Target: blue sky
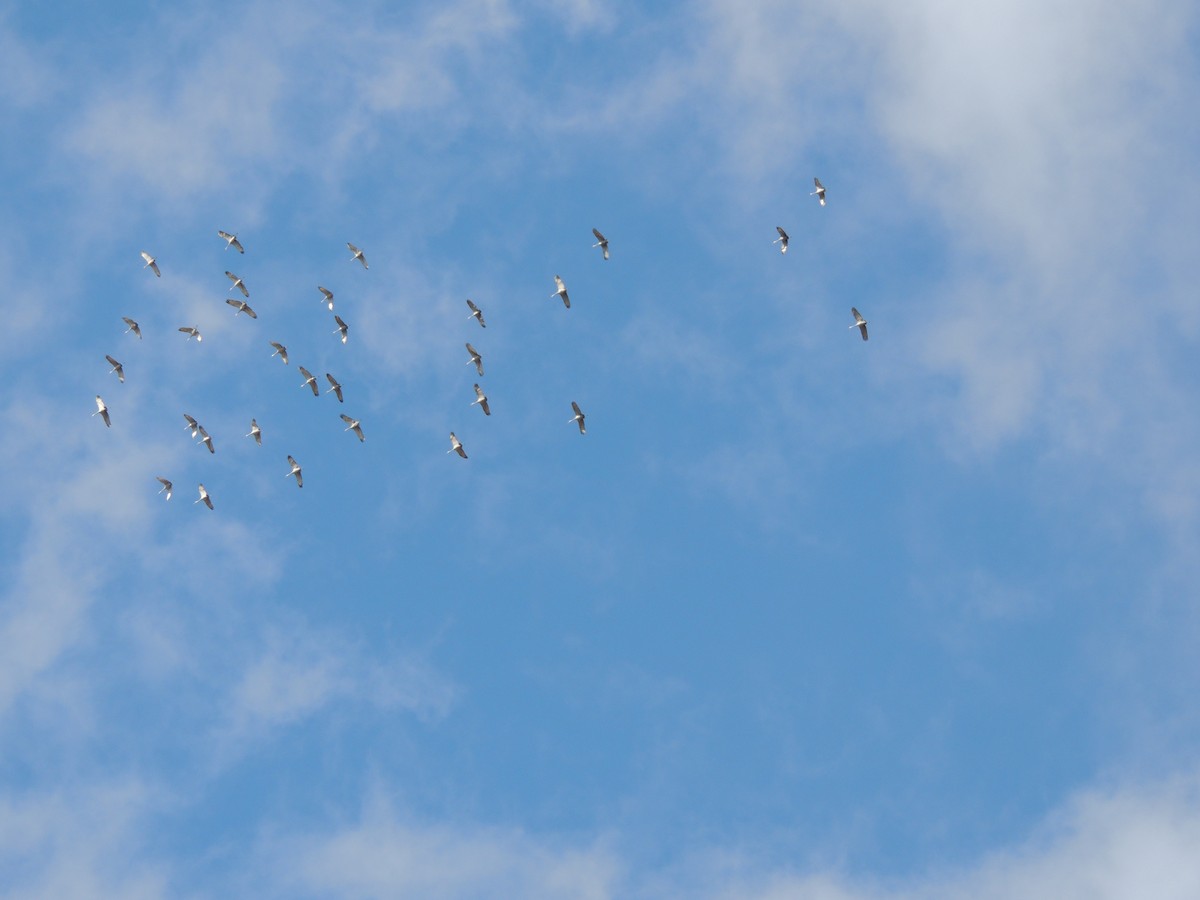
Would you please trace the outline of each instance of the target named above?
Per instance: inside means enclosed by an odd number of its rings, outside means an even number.
[[[253,0],[226,10],[199,4],[68,5],[52,18],[26,4],[0,6],[0,101],[10,138],[2,145],[5,426],[0,432],[0,897],[674,897],[845,900],[970,897],[1195,897],[1200,890],[1199,564],[1197,221],[1197,12],[1184,4],[979,2],[686,4],[462,2],[294,6]],[[244,277],[258,320],[232,316],[226,268]],[[344,384],[345,404],[304,389],[298,365]],[[343,347],[316,285],[329,286],[351,331]],[[191,442],[185,411],[213,434],[215,455]],[[239,233],[246,254],[224,251],[217,228]],[[871,321],[869,343],[852,330],[851,305]],[[365,443],[342,431],[341,411],[361,420]],[[466,340],[484,355],[484,377],[467,365]],[[611,261],[592,248],[594,226],[611,240]],[[587,413],[587,435],[569,423],[572,399]],[[303,465],[304,489],[287,479],[289,453]],[[570,288],[570,311],[552,295],[556,273]],[[809,194],[814,174],[829,188],[825,209]],[[486,330],[467,318],[466,297],[484,309]],[[470,406],[478,379],[494,415]],[[142,268],[141,250],[157,255],[161,280]],[[125,364],[125,384],[107,372],[106,353]],[[786,257],[773,244],[777,224],[792,236]],[[288,345],[290,365],[271,358],[271,339]],[[175,482],[173,500],[156,495],[158,474]],[[471,458],[446,454],[453,429]],[[103,395],[113,428],[90,414]],[[203,481],[216,509],[193,504]],[[264,446],[243,436],[256,417]],[[198,324],[202,345],[175,329]]]

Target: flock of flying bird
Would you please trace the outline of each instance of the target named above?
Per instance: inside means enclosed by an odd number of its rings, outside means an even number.
[[[226,269],[225,274],[231,283],[230,291],[236,288],[242,295],[242,299],[228,298],[225,302],[235,310],[235,317],[244,313],[251,319],[258,319],[257,313],[248,305],[249,291],[241,277]],[[188,413],[184,413],[185,427],[213,454],[215,450],[212,438],[202,425]],[[321,395],[316,376],[303,366],[297,367],[304,380],[300,386],[311,388],[315,398]],[[586,434],[585,415],[576,401],[571,400],[572,416],[567,422],[576,424],[581,435]],[[486,416],[491,416],[489,399],[477,381],[473,386],[476,398],[470,405],[479,405]],[[225,243],[225,250],[232,248],[242,254],[246,251],[236,235],[219,229],[217,234]],[[571,306],[567,286],[557,273],[554,277],[556,289],[550,296],[560,298],[567,309]],[[473,363],[480,378],[484,373],[482,356],[468,340],[465,345],[469,355],[468,366]],[[340,417],[361,443],[366,440],[359,420],[341,412]],[[287,455],[290,469],[285,477],[294,477],[298,488],[303,486],[302,467],[293,456]],[[598,229],[592,228],[596,241],[592,246],[601,249],[604,261],[610,258],[609,241]],[[868,340],[867,321],[853,306],[851,312],[855,321],[849,327],[858,328],[864,341]],[[111,374],[116,374],[120,383],[125,383],[124,366],[111,355],[105,355]],[[346,345],[348,339],[349,325],[336,313],[334,319],[337,326],[333,333]],[[98,393],[95,398],[96,413],[111,428],[111,415],[105,402]],[[324,373],[330,385],[326,393],[334,393],[339,403],[343,402],[343,387],[331,373]],[[486,327],[483,311],[470,299],[466,299],[470,319],[475,319],[481,327]],[[468,456],[460,439],[451,431],[449,453],[456,453],[465,460]],[[781,254],[787,254],[790,237],[782,227],[775,226],[779,236],[772,242],[779,244]],[[157,277],[162,277],[157,258],[142,250],[141,255],[146,265]],[[252,417],[246,437],[252,437],[258,446],[262,446],[262,433],[256,419]],[[204,503],[210,510],[214,508],[212,499],[204,484],[199,482],[197,503]],[[185,325],[177,329],[191,340],[202,341],[203,337],[197,326]],[[814,177],[815,190],[809,196],[816,196],[822,208],[826,205],[826,190],[819,179]],[[363,251],[347,241],[353,260],[359,261],[365,271],[369,267]],[[288,364],[287,348],[279,342],[269,341],[274,350],[271,356],[279,356],[284,365]],[[125,333],[132,333],[140,340],[142,335],[139,323],[132,318],[122,317],[127,326]],[[167,500],[171,499],[175,487],[169,479],[156,475]],[[334,310],[334,294],[319,284],[318,289],[330,312]]]

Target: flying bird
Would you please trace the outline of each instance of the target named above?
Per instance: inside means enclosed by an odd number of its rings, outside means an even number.
[[[597,228],[592,228],[593,233],[597,239],[597,243],[593,244],[593,248],[598,246],[602,249],[604,261],[609,259],[609,242]]]
[[[469,317],[477,319],[481,327],[486,327],[482,312],[471,299],[467,299],[466,303],[472,312]]]
[[[474,389],[477,398],[469,405],[480,405],[486,416],[490,416],[490,409],[487,396],[482,390],[479,384],[475,382]]]
[[[316,378],[304,367],[300,365],[299,371],[305,379],[305,380],[302,386],[307,386],[311,387],[314,397],[319,396],[319,390],[316,382]]]
[[[155,258],[145,251],[141,251],[141,257],[146,261],[143,268],[149,267],[157,277],[161,277],[161,273]]]
[[[446,453],[455,452],[464,459],[468,458],[462,444],[456,436],[454,432],[450,432],[450,436],[451,448]]]
[[[244,249],[242,245],[239,241],[236,234],[231,234],[221,230],[218,230],[218,235],[227,242],[225,249],[227,250],[231,247],[237,249],[239,253],[244,253]]]
[[[178,328],[179,331],[188,335],[188,341],[194,336],[198,342],[202,342],[202,337],[198,329],[192,326],[183,326]]]
[[[569,309],[570,307],[570,302],[566,287],[562,279],[556,274],[554,278],[557,288],[556,292],[550,296],[552,297],[559,296],[561,297],[565,307]]]
[[[814,195],[818,197],[819,203],[822,207],[826,205],[826,198],[825,196],[826,190],[819,179],[815,176],[813,180],[816,190],[810,193],[810,197]]]
[[[334,294],[323,286],[318,285],[318,290],[322,293],[324,300],[327,304],[330,311],[334,310]]]
[[[231,298],[226,300],[227,304],[235,308],[235,316],[243,312],[253,319],[257,319],[257,313],[243,300],[239,300]]]
[[[124,383],[125,379],[123,369],[123,365],[116,360],[110,355],[104,356],[111,366],[110,372],[116,372],[120,382]]]
[[[786,231],[781,227],[777,225],[777,232],[779,233],[779,237],[772,243],[779,243],[781,254],[786,254],[789,242],[789,237]]]
[[[324,373],[331,386],[326,392],[334,392],[340,404],[343,401],[343,396],[342,387],[338,381],[329,373]]]
[[[201,482],[198,486],[199,498],[192,502],[196,503],[203,502],[211,511],[213,508],[213,503],[204,485]]]
[[[91,415],[100,415],[105,423],[106,427],[111,427],[110,417],[107,406],[99,395],[96,395],[95,400],[97,407],[97,411]]]
[[[193,439],[199,436],[199,424],[196,419],[195,419],[185,412],[183,415],[186,421],[185,427],[191,430]]]
[[[338,327],[333,334],[340,334],[341,343],[346,344],[348,335],[348,326],[336,313],[334,317]]]
[[[353,418],[345,414],[341,414],[341,419],[347,423],[346,431],[353,430],[361,442],[365,441],[365,437],[361,428],[359,420]]]
[[[484,374],[483,365],[481,356],[469,342],[465,345],[471,357],[466,364],[474,363],[478,373],[481,377]]]
[[[262,444],[261,430],[254,417],[252,419],[250,425],[250,431],[244,436],[252,436],[255,440],[257,445],[261,446]]]
[[[224,273],[233,283],[230,289],[236,288],[240,290],[244,297],[249,298],[248,290],[243,281],[240,277],[228,270]]]
[[[851,312],[855,319],[855,323],[847,327],[850,328],[858,327],[864,341],[868,340],[867,321],[859,312],[857,309],[852,307]]]
[[[575,415],[567,422],[569,423],[574,422],[578,424],[580,434],[586,434],[585,421],[585,415],[575,401],[570,402]]]
[[[121,317],[128,327],[124,333],[134,333],[138,338],[140,340],[142,336],[139,324],[131,318],[127,317]]]
[[[288,363],[288,356],[286,347],[278,342],[270,341],[270,345],[274,347],[275,351],[270,355],[273,357],[279,355],[282,361],[286,366]]]
[[[158,493],[165,493],[166,495],[165,499],[169,501],[171,498],[173,490],[173,485],[171,481],[160,476],[156,476],[156,479],[163,485]]]
[[[210,454],[214,454],[215,450],[212,439],[202,425],[198,425],[197,428],[203,444],[209,448]]]
[[[368,269],[368,264],[362,251],[351,243],[347,242],[347,246],[353,255],[353,259],[360,261],[364,269]]]
[[[291,468],[290,472],[285,477],[295,476],[297,487],[302,489],[303,483],[301,467],[295,459],[289,454],[287,458]]]

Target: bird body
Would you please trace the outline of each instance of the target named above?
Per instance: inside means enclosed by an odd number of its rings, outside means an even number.
[[[571,406],[575,414],[572,418],[568,420],[568,424],[572,422],[577,423],[580,434],[586,434],[585,421],[585,415],[575,401],[571,401]]]
[[[361,442],[365,441],[365,437],[361,428],[359,420],[353,418],[343,413],[339,416],[343,421],[347,423],[346,431],[352,430]]]
[[[230,271],[226,270],[225,274],[231,281],[233,283],[230,289],[236,288],[240,290],[244,297],[249,298],[248,290],[243,281],[240,277]]]
[[[332,292],[322,286],[318,285],[318,290],[322,293],[324,300],[327,304],[330,311],[334,310],[334,296]]]
[[[203,502],[211,511],[214,507],[212,501],[204,485],[201,482],[198,487],[199,498],[192,502],[196,503]]]
[[[486,326],[482,312],[471,299],[467,299],[466,303],[471,311],[469,318],[473,318],[477,319],[482,328]]]
[[[239,253],[244,253],[244,249],[238,239],[236,234],[231,234],[221,230],[218,230],[218,235],[227,242],[225,249],[228,250],[231,246],[239,251]]]
[[[484,373],[482,360],[481,356],[469,342],[465,345],[471,357],[467,362],[467,364],[475,363],[478,375],[483,376]]]
[[[781,254],[786,254],[788,249],[789,239],[787,232],[781,227],[777,225],[777,232],[779,233],[779,237],[772,243],[779,243]]]
[[[198,343],[202,341],[202,336],[197,328],[193,326],[181,326],[177,330],[188,335],[188,341],[194,336]]]
[[[446,453],[454,452],[464,459],[468,458],[462,444],[456,436],[454,432],[450,432],[450,436],[451,448]]]
[[[171,498],[173,490],[173,485],[171,481],[160,476],[156,476],[156,479],[163,485],[158,493],[165,493],[166,495],[165,499],[169,501]]]
[[[198,425],[197,429],[201,438],[202,443],[208,448],[211,454],[215,454],[215,449],[211,437],[202,425]]]
[[[229,305],[235,308],[235,317],[244,311],[251,319],[257,319],[257,313],[243,300],[239,300],[231,298],[224,301]]]
[[[597,239],[597,242],[591,246],[595,247],[599,247],[602,249],[604,261],[609,259],[609,243],[602,233],[595,228],[592,228],[593,233]]]
[[[286,366],[288,363],[288,357],[287,348],[283,345],[274,341],[269,341],[270,345],[274,347],[275,349],[271,356],[273,357],[279,355],[282,361]]]
[[[348,332],[348,326],[336,313],[334,317],[338,327],[333,334],[340,334],[340,339],[343,344],[347,344]]]
[[[199,436],[199,424],[196,419],[195,419],[185,412],[183,415],[186,421],[185,427],[189,428],[191,431],[193,439]]]
[[[116,372],[120,382],[124,383],[125,379],[123,369],[123,365],[116,360],[110,355],[104,356],[111,366],[110,372]]]
[[[301,467],[295,459],[289,454],[287,458],[291,468],[285,477],[295,476],[297,487],[302,488],[303,484],[302,471]]]
[[[255,418],[252,418],[250,425],[250,431],[244,436],[249,436],[253,437],[257,445],[261,446],[262,444],[261,429],[257,423]]]
[[[353,254],[353,259],[360,261],[364,269],[368,269],[368,264],[362,251],[351,243],[347,242],[347,246]]]
[[[142,336],[139,324],[131,318],[127,317],[121,317],[128,327],[124,333],[134,333],[138,338],[140,340]]]
[[[315,376],[302,366],[299,366],[299,371],[305,379],[305,380],[302,386],[307,386],[311,387],[314,397],[319,396],[319,389],[317,385]]]
[[[810,197],[814,195],[818,197],[819,203],[823,208],[826,204],[826,190],[819,179],[820,178],[814,177],[813,181],[816,188],[817,189],[810,193]]]
[[[851,312],[856,322],[848,328],[859,328],[863,341],[868,341],[867,321],[859,312],[856,308],[852,307]]]
[[[469,405],[474,405],[478,404],[487,416],[490,416],[490,409],[487,396],[482,390],[479,384],[475,382],[474,389],[477,398]]]
[[[331,386],[326,392],[334,392],[340,404],[343,401],[343,396],[342,387],[338,381],[329,373],[324,373]]]
[[[570,302],[566,286],[561,277],[556,274],[554,278],[557,288],[555,292],[551,297],[560,296],[566,308],[570,309]]]
[[[101,395],[96,395],[95,400],[97,407],[97,411],[91,415],[100,415],[106,426],[107,427],[111,427],[110,417],[107,406],[100,396]]]
[[[161,277],[161,273],[155,258],[146,251],[141,251],[141,257],[145,260],[145,264],[143,268],[149,267],[157,277]]]

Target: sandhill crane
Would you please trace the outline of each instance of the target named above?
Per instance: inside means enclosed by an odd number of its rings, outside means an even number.
[[[478,404],[487,416],[490,416],[490,409],[487,396],[481,389],[479,384],[475,382],[474,389],[477,398],[469,405],[474,405]]]
[[[467,299],[466,302],[471,311],[469,318],[473,318],[477,319],[481,327],[486,327],[482,312],[471,299]]]
[[[181,326],[177,330],[188,335],[188,341],[194,336],[198,343],[202,341],[202,337],[198,329],[192,326]]]
[[[338,381],[329,373],[324,373],[331,386],[330,388],[326,390],[326,393],[333,392],[338,399],[339,403],[343,402],[343,396],[342,387]]]
[[[597,239],[597,243],[592,245],[593,248],[598,247],[602,249],[604,261],[609,259],[609,243],[602,233],[595,228],[592,228],[593,233]]]
[[[481,356],[469,342],[465,345],[471,357],[466,364],[475,364],[477,372],[481,377],[484,374],[483,365]]]
[[[575,401],[571,401],[571,406],[575,414],[568,422],[568,424],[574,422],[578,424],[578,427],[581,434],[586,434],[585,421],[585,415]]]
[[[91,415],[100,415],[105,423],[106,427],[111,427],[110,417],[107,406],[99,395],[96,395],[95,400],[97,407],[97,411]]]
[[[462,444],[456,436],[454,432],[450,432],[450,436],[451,448],[446,453],[455,452],[464,459],[468,458]]]
[[[211,498],[204,485],[201,482],[198,487],[199,498],[192,502],[196,503],[203,502],[211,511],[214,507]]]
[[[155,258],[145,251],[141,251],[141,256],[145,261],[143,268],[149,267],[157,277],[161,277],[161,273]]]
[[[218,234],[226,243],[225,249],[227,250],[231,247],[237,249],[239,253],[244,253],[244,248],[238,239],[236,234],[231,234],[218,229]]]
[[[300,365],[299,371],[305,379],[303,386],[311,387],[314,397],[319,396],[319,390],[316,382],[316,378],[304,367]]]
[[[199,424],[196,419],[195,419],[185,412],[183,415],[186,421],[185,427],[190,429],[193,438],[197,438],[199,435]]]
[[[244,311],[251,319],[257,319],[257,314],[244,300],[230,299],[225,300],[227,304],[235,308],[235,317]]]
[[[139,324],[131,318],[127,317],[121,317],[128,327],[124,333],[134,333],[138,338],[140,340],[142,336]]]
[[[156,476],[156,479],[163,485],[158,493],[164,493],[167,494],[165,498],[168,502],[171,498],[173,490],[173,485],[171,481],[160,476]]]
[[[249,298],[248,290],[243,281],[240,277],[228,270],[225,273],[232,283],[230,290],[235,288],[239,289],[245,298]]]
[[[253,417],[250,424],[250,431],[245,436],[253,437],[259,447],[262,445],[261,429],[255,419]]]
[[[368,269],[368,264],[362,251],[351,243],[347,242],[347,246],[353,255],[353,259],[360,261],[364,269]]]
[[[286,365],[288,364],[288,357],[287,348],[280,343],[273,341],[269,341],[270,345],[275,348],[274,352],[270,355],[273,357],[277,355],[281,358],[282,362]]]
[[[324,297],[324,302],[326,302],[330,311],[334,310],[334,294],[323,286],[318,285],[318,289]]]
[[[826,190],[819,178],[814,177],[813,181],[816,188],[813,192],[810,192],[810,196],[814,195],[818,197],[819,203],[822,207],[826,205]]]
[[[215,449],[211,437],[202,425],[198,425],[197,428],[202,442],[209,450],[211,455],[215,453]]]
[[[570,302],[566,287],[562,279],[556,274],[554,277],[557,289],[550,297],[560,296],[566,308],[570,309]]]
[[[851,312],[855,319],[855,323],[847,327],[850,328],[858,327],[864,341],[868,340],[867,321],[859,312],[857,309],[852,307]]]
[[[365,441],[365,437],[361,428],[359,420],[353,418],[345,414],[341,414],[340,418],[347,423],[346,431],[352,430],[361,442]]]
[[[336,313],[334,317],[338,327],[333,334],[340,334],[340,339],[343,344],[347,344],[348,330],[348,326]]]
[[[789,237],[786,231],[781,227],[777,225],[777,232],[779,233],[779,237],[772,243],[779,243],[781,254],[786,254],[788,249]]]
[[[295,459],[289,454],[287,458],[291,468],[285,477],[295,476],[297,487],[302,489],[303,483],[301,467]]]
[[[116,360],[110,355],[104,356],[111,366],[110,372],[116,372],[120,382],[124,383],[125,379],[123,369],[123,365]]]

